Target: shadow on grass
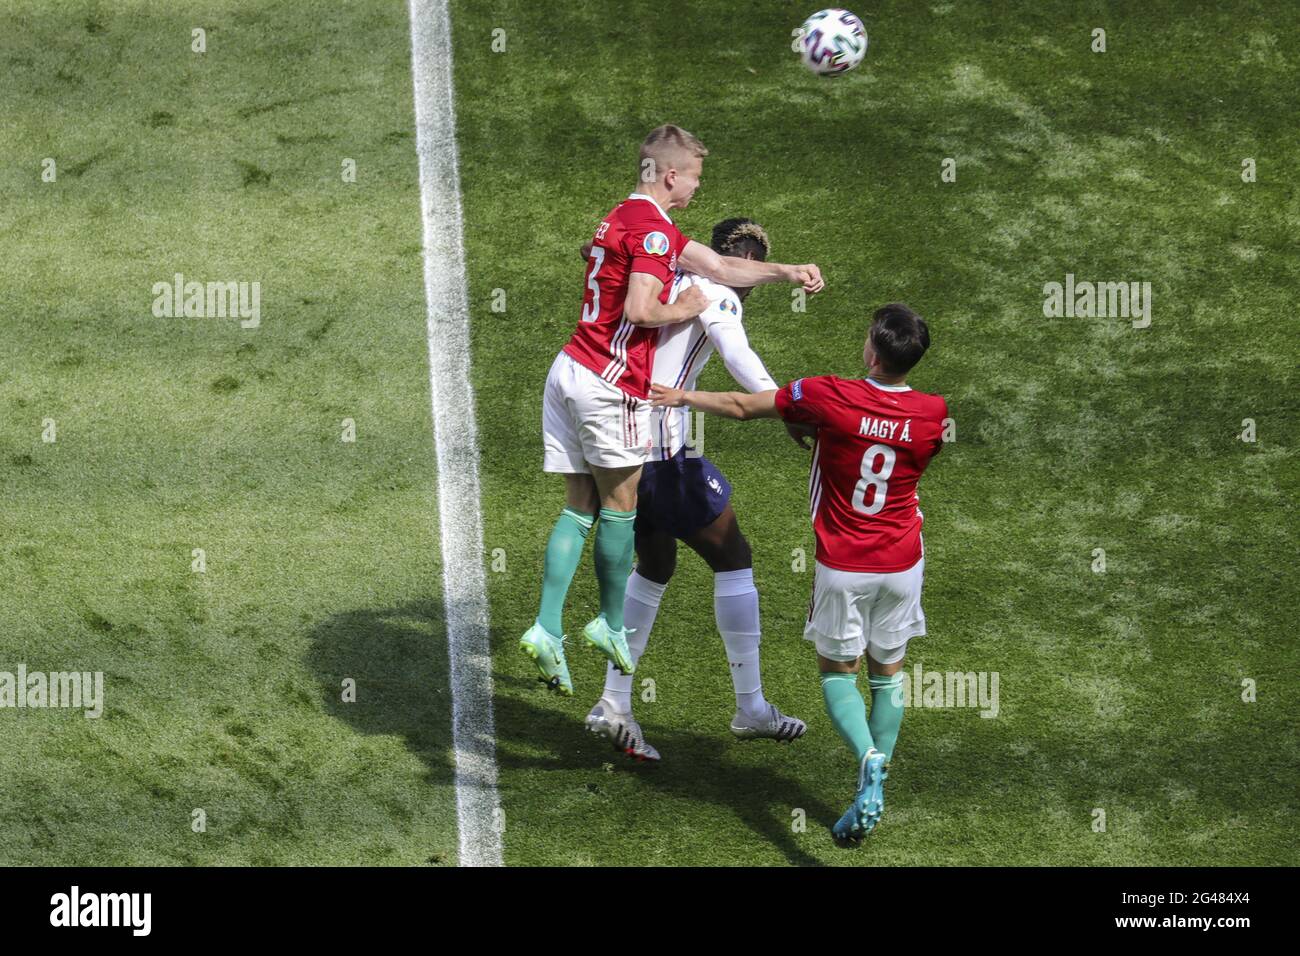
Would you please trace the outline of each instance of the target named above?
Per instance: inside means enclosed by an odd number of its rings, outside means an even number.
[[[363,734],[401,736],[409,750],[427,765],[431,782],[451,784],[454,770],[451,752],[451,708],[447,677],[448,657],[441,601],[424,600],[384,609],[361,609],[333,615],[313,629],[306,664],[321,686],[326,712]],[[356,683],[356,700],[351,704],[342,701],[342,682],[350,677]]]
[[[315,628],[306,662],[320,685],[327,712],[362,734],[398,735],[428,769],[430,783],[449,784],[453,781],[446,637],[441,601],[425,600],[389,608],[361,609],[332,616]],[[743,765],[735,760],[739,748],[764,748],[768,743],[738,744],[722,728],[705,733],[650,722],[643,725],[652,741],[670,756],[663,765],[635,767],[647,799],[670,797],[688,804],[712,804],[733,814],[761,840],[778,849],[791,864],[817,866],[821,862],[800,848],[791,829],[791,809],[804,808],[811,829],[830,825],[840,812],[809,791],[797,777],[766,766]],[[514,771],[588,771],[625,759],[587,734],[582,723],[583,710],[555,702],[538,684],[513,675],[495,674],[499,767],[505,779]],[[339,691],[345,678],[356,680],[356,702],[343,703]],[[798,758],[797,744],[780,756]],[[536,756],[538,746],[551,750],[549,754]]]
[[[737,756],[757,749],[781,747],[777,760],[800,760],[799,745],[779,745],[766,742],[739,743],[722,727],[704,733],[643,718],[641,724],[648,738],[666,757],[661,765],[634,764],[608,744],[588,734],[583,725],[585,707],[557,709],[540,684],[507,677],[510,692],[497,695],[498,735],[502,745],[499,760],[503,770],[553,771],[598,770],[606,761],[636,773],[647,799],[669,798],[686,806],[705,804],[733,813],[761,842],[777,849],[791,865],[818,866],[822,862],[801,848],[791,828],[793,808],[804,809],[810,831],[827,828],[840,814],[795,776],[773,767],[738,763]],[[511,742],[533,750],[542,745],[554,751],[546,756],[523,756],[509,752]],[[527,727],[526,738],[517,731]]]

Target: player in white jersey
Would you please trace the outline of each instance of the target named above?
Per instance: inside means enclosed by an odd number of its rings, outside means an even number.
[[[664,593],[675,568],[678,539],[686,543],[709,564],[715,575],[715,616],[730,667],[737,708],[730,731],[741,740],[765,738],[791,742],[805,733],[804,721],[783,714],[765,699],[761,689],[759,603],[753,580],[751,551],[729,502],[730,485],[724,475],[691,443],[687,408],[655,408],[650,419],[654,447],[639,482],[635,532],[636,566],[628,580],[623,611],[633,665],[644,651]],[[775,389],[776,384],[750,346],[743,325],[743,303],[750,289],[733,289],[692,273],[677,271],[670,293],[670,304],[691,285],[701,289],[709,305],[696,319],[659,329],[651,381],[689,390],[715,349],[738,384],[752,393]],[[659,753],[646,742],[631,709],[632,676],[610,665],[604,691],[586,719],[588,730],[611,739],[616,748],[642,760],[659,760]],[[765,232],[756,222],[738,217],[715,225],[711,246],[722,255],[764,260],[770,246]]]

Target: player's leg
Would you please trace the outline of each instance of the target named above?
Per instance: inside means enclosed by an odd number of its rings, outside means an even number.
[[[840,571],[817,563],[815,567],[814,589],[805,635],[817,648],[821,687],[828,718],[852,752],[858,767],[857,785],[853,802],[831,830],[838,842],[854,846],[874,828],[883,810],[884,755],[876,748],[867,717],[866,703],[858,687],[858,677],[869,625],[863,616],[869,609],[875,579],[880,576]]]
[[[850,664],[819,657],[823,688],[827,701],[828,713],[832,713],[832,699],[838,699],[840,709],[837,727],[860,756],[857,787],[853,801],[831,830],[840,845],[857,846],[864,836],[872,832],[882,817],[885,804],[883,785],[888,776],[889,764],[902,716],[903,705],[898,676],[907,645],[887,651],[868,643],[868,679],[872,701],[870,719],[866,718],[865,705],[857,688],[857,678],[861,657]]]
[[[675,568],[676,556],[676,538],[656,528],[646,510],[645,476],[637,513],[635,545],[637,563],[628,580],[624,606],[624,620],[630,657],[634,666],[638,664],[647,644],[664,593]],[[592,732],[610,739],[616,748],[637,759],[657,761],[661,758],[658,751],[648,743],[633,715],[632,693],[634,677],[608,662],[604,691],[586,718],[586,726]]]
[[[741,740],[768,738],[780,741],[793,741],[806,733],[806,723],[799,718],[783,714],[765,698],[762,689],[760,655],[761,633],[758,592],[753,581],[752,552],[729,502],[710,523],[687,536],[684,541],[714,570],[714,603],[716,624],[724,643],[737,706],[731,725],[731,732]]]
[[[567,438],[571,434],[580,451],[568,470],[591,474],[600,508],[596,517],[593,552],[600,593],[601,613],[583,629],[587,640],[615,664],[629,673],[632,669],[622,622],[624,593],[632,560],[637,481],[650,449],[649,403],[628,395],[562,352],[552,371],[558,383],[555,417],[564,419],[567,453],[572,454]]]
[[[599,501],[597,487],[585,462],[581,439],[570,414],[568,395],[573,387],[571,370],[562,352],[548,374],[543,405],[544,471],[564,474],[566,485],[566,504],[552,529],[545,552],[542,588],[538,613],[533,624],[521,639],[519,647],[537,663],[540,679],[550,688],[565,694],[572,694],[572,684],[565,657],[562,612],[568,590],[582,556],[585,541],[591,531]]]
[[[587,640],[604,654],[610,662],[627,674],[632,674],[634,666],[628,647],[624,619],[624,600],[634,553],[634,523],[636,515],[636,491],[642,466],[609,468],[591,464],[590,468],[599,493],[600,509],[594,544],[594,557],[600,597],[600,614],[583,629]]]
[[[876,748],[869,725],[866,703],[858,687],[858,679],[861,657],[845,660],[839,659],[840,650],[824,646],[824,642],[818,646],[818,662],[825,709],[832,725],[853,754],[855,763],[860,763],[867,753]],[[838,656],[828,658],[827,652]]]
[[[904,572],[853,575],[846,588],[853,594],[851,607],[861,625],[859,645],[866,645],[872,705],[866,733],[872,748],[862,758],[854,802],[833,829],[836,839],[854,845],[877,825],[884,811],[883,783],[888,776],[888,763],[894,751],[903,710],[899,673],[909,640],[926,632],[920,602],[923,560]]]
[[[892,760],[904,710],[901,669],[910,639],[925,635],[925,620],[921,605],[924,558],[907,571],[881,575],[882,585],[876,593],[869,615],[868,660],[872,706],[869,724],[876,747],[886,755],[886,761]]]
[[[623,613],[630,656],[635,667],[647,645],[662,599],[675,568],[676,558],[676,539],[643,521],[643,513],[639,511],[635,524],[637,532],[635,540],[636,565],[627,581]],[[621,712],[630,712],[633,675],[624,673],[611,663],[607,667],[605,696]]]
[[[857,758],[858,773],[854,798],[845,812],[832,827],[832,835],[841,845],[855,846],[874,829],[883,814],[884,804],[883,784],[887,776],[886,754],[878,749],[866,711],[866,706],[857,684],[861,658],[845,661],[828,658],[819,649],[819,664],[822,688],[828,716]]]
[[[595,483],[589,474],[566,474],[566,504],[549,537],[545,554],[542,593],[537,621],[552,634],[562,634],[562,612],[569,587],[581,559],[584,545],[594,523],[598,501]]]
[[[869,646],[868,659],[868,680],[872,701],[868,725],[875,747],[885,755],[887,765],[892,759],[904,711],[901,669],[903,665],[907,645],[903,644],[897,648],[887,650]]]

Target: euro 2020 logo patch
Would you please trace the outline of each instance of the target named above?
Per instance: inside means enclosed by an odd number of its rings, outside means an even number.
[[[667,253],[669,248],[669,241],[667,237],[663,232],[655,231],[646,235],[643,241],[643,248],[648,254],[661,256]]]

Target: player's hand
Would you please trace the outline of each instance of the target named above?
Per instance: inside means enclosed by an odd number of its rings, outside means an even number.
[[[684,390],[653,383],[650,389],[652,406],[659,407],[682,407],[686,405],[685,397],[686,393]]]
[[[808,439],[815,439],[818,430],[815,426],[797,423],[785,422],[785,429],[793,441],[801,448],[810,451],[812,446],[808,443]]]
[[[592,242],[586,242],[581,248],[581,255],[584,261],[588,260],[593,246]]]
[[[708,308],[709,302],[708,298],[698,286],[692,285],[679,295],[674,303],[686,313],[680,321],[692,319],[703,313]]]
[[[825,285],[818,266],[814,264],[791,265],[791,281],[800,283],[805,292],[812,293],[819,292]]]

